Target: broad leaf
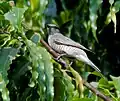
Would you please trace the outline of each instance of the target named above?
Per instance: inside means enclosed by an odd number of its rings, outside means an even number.
[[[99,41],[97,39],[96,33],[97,27],[96,22],[98,17],[97,12],[101,3],[102,3],[102,0],[90,0],[90,5],[89,9],[90,13],[89,17],[91,22],[91,26],[94,38],[97,40],[95,41]]]
[[[120,93],[120,77],[118,77],[110,76],[113,81],[112,81],[117,91],[118,90]]]
[[[114,6],[116,13],[120,10],[120,1],[119,0],[115,2]]]
[[[10,65],[12,62],[12,61],[16,55],[18,50],[14,48],[8,48],[10,47],[6,48],[0,49],[0,90],[2,94],[2,97],[4,101],[10,101],[9,96],[9,91],[7,90],[6,86],[8,83],[8,81],[7,74],[8,76],[7,71],[8,70]]]
[[[13,7],[12,10],[4,15],[6,20],[9,20],[10,22],[14,27],[14,28],[20,32],[22,31],[22,27],[21,24],[23,17],[23,15],[27,8],[21,8]]]
[[[39,88],[38,91],[39,96],[40,94],[40,100],[43,101],[46,99],[46,101],[53,101],[54,92],[53,83],[54,78],[53,77],[53,67],[51,62],[51,58],[47,51],[43,48],[39,46],[36,45],[36,44],[29,40],[28,41],[27,39],[26,44],[30,53],[29,59],[31,63],[32,61],[32,76],[30,86],[32,87],[37,86],[34,84],[37,84]]]
[[[55,72],[55,83],[54,81],[55,87],[55,96],[54,100],[57,101],[62,101],[66,100],[67,101],[72,101],[70,100],[74,97],[77,97],[78,99],[79,95],[79,94],[77,90],[76,90],[74,85],[73,85],[71,77],[69,77],[67,73],[64,71],[60,72],[60,71],[56,69]]]

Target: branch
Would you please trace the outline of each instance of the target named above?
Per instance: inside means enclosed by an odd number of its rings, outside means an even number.
[[[97,89],[87,82],[83,80],[83,84],[88,88],[94,93],[101,98],[105,100],[103,101],[113,101],[108,97],[104,95],[104,94],[97,90]]]
[[[85,86],[98,96],[103,99],[105,100],[103,101],[113,101],[108,97],[104,95],[104,94],[99,91],[94,87],[86,81],[82,79],[84,86]],[[55,59],[56,58],[60,55],[54,51],[44,40],[40,40],[40,41],[48,50],[52,55]],[[68,66],[64,60],[60,58],[60,60],[58,61],[62,66],[63,64],[65,68],[66,67]],[[77,73],[78,74],[73,68],[72,71]],[[79,74],[79,78],[82,78],[80,76]],[[77,74],[77,76],[78,76],[78,75]]]

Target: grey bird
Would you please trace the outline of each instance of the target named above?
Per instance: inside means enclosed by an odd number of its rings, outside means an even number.
[[[95,64],[91,62],[87,56],[87,55],[84,51],[84,50],[91,51],[80,44],[67,37],[63,35],[62,34],[60,31],[59,27],[55,26],[57,25],[51,24],[47,24],[48,38],[48,43],[52,49],[53,49],[57,52],[62,55],[62,54],[66,54],[68,56],[73,57],[79,60],[80,61],[81,61],[89,65],[95,69],[96,71],[100,72],[100,71],[96,65],[93,65]]]

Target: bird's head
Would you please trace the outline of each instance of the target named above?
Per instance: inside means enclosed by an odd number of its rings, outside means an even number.
[[[47,24],[46,27],[47,27],[47,31],[49,35],[55,34],[60,32],[60,31],[59,27],[54,24]]]

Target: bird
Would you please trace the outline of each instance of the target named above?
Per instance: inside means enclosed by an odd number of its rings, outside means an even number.
[[[97,66],[90,60],[84,50],[90,51],[90,50],[86,48],[82,45],[80,43],[76,42],[68,37],[64,36],[60,31],[59,27],[57,25],[53,24],[47,24],[46,27],[47,27],[48,39],[48,43],[51,48],[57,52],[62,55],[65,54],[67,56],[69,56],[75,58],[80,61],[85,63],[90,66],[94,68],[96,71],[101,72]]]

